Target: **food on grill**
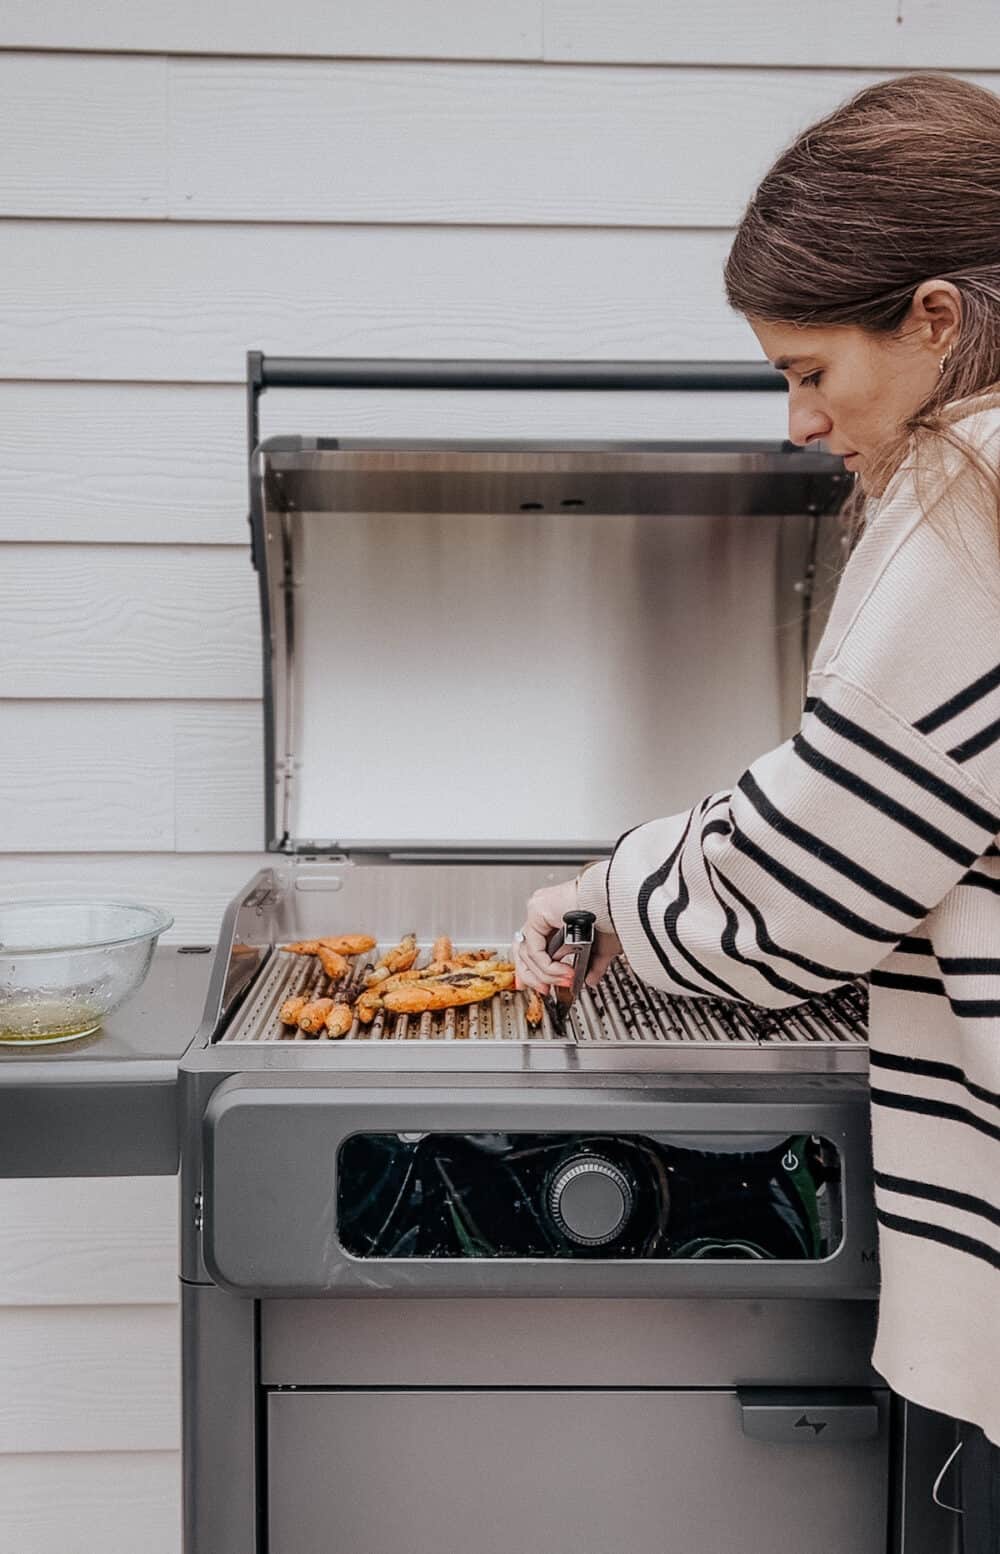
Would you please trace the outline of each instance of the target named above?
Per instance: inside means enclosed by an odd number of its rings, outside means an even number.
[[[383,1007],[381,999],[377,992],[369,990],[358,997],[353,1007],[357,1017],[362,1024],[370,1024],[378,1011]]]
[[[282,1004],[279,1014],[279,1019],[283,1024],[292,1025],[297,1024],[298,1018],[303,1009],[307,1006],[309,999],[305,996],[298,995],[289,998]]]
[[[537,1027],[541,1025],[543,1020],[543,1004],[539,994],[533,991],[527,995],[525,1018],[529,1027]]]
[[[454,954],[452,939],[446,935],[436,938],[432,946],[431,957],[431,963],[439,963],[451,960]]]
[[[481,1002],[513,987],[514,976],[512,971],[499,971],[486,975],[476,975],[469,972],[452,973],[392,989],[382,999],[383,1006],[394,1013],[418,1013]]]
[[[341,935],[339,936],[325,936],[310,940],[300,941],[282,946],[285,951],[303,955],[318,954],[320,945],[337,955],[354,957],[375,948],[376,940],[368,935]]]
[[[343,954],[331,949],[324,941],[318,941],[316,953],[325,974],[332,980],[339,980],[349,969],[349,963]]]
[[[335,1003],[327,1015],[324,1023],[326,1031],[329,1037],[336,1038],[346,1035],[351,1028],[354,1018],[354,1011],[345,1003]]]
[[[323,1028],[328,1016],[335,1006],[335,1001],[331,998],[325,997],[307,1002],[299,1014],[296,1022],[300,1030],[307,1034],[318,1034]]]
[[[381,956],[376,963],[375,971],[384,967],[388,974],[403,972],[413,968],[419,952],[415,933],[409,933],[394,947]]]

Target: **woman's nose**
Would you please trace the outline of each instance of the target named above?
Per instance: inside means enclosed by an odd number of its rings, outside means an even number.
[[[805,446],[814,441],[828,437],[832,427],[831,419],[823,412],[815,408],[798,404],[792,398],[789,403],[788,418],[789,440],[798,445]]]

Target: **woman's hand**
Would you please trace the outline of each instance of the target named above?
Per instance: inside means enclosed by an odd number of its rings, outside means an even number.
[[[547,943],[555,931],[562,928],[564,914],[578,907],[578,883],[574,880],[536,891],[528,903],[526,920],[521,930],[524,939],[514,939],[514,957],[517,985],[546,995],[553,984],[569,986],[573,979],[572,963],[551,960],[547,951]],[[594,986],[615,956],[622,951],[616,935],[598,932],[586,980],[588,985]]]

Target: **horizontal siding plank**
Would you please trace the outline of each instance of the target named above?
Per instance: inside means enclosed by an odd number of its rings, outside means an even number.
[[[7,1554],[148,1554],[181,1554],[181,1465],[179,1451],[25,1455],[0,1458],[0,1548]]]
[[[174,711],[153,705],[80,702],[27,703],[10,701],[0,704],[0,849],[58,852],[89,849],[131,851],[173,850],[175,844]]]
[[[177,1301],[177,1182],[173,1177],[107,1178],[0,1180],[0,1306],[168,1305]]]
[[[148,218],[215,221],[730,228],[737,221],[752,190],[779,150],[806,125],[882,75],[842,71],[788,71],[366,62],[170,60],[168,106],[149,114],[145,98],[164,86],[144,79],[156,63],[140,57],[0,55],[0,123],[8,153],[0,167],[0,214]],[[128,149],[115,155],[75,154],[92,139]],[[146,131],[169,115],[169,136]],[[335,176],[317,178],[317,168],[337,169]]]
[[[265,832],[263,789],[263,717],[260,703],[247,703],[229,706],[212,703],[178,710],[175,721],[176,844],[177,850],[195,852],[208,850],[246,852],[264,844]]]
[[[119,697],[123,698],[260,697],[259,613],[254,576],[246,551],[230,547],[147,547],[39,546],[5,545],[0,564],[0,696],[15,698]]]
[[[160,217],[167,215],[168,163],[167,61],[147,58],[115,58],[56,55],[0,54],[0,142],[5,147],[0,169],[0,214]]]
[[[47,223],[11,222],[5,226],[0,288],[0,359],[4,377],[206,381],[240,381],[248,348],[312,355],[649,359],[759,359],[760,350],[744,320],[728,310],[720,276],[729,240],[726,233],[555,229],[316,228],[138,223],[71,223],[60,227],[57,244]]]
[[[278,9],[263,0],[233,0],[224,6],[204,6],[197,0],[176,0],[173,5],[100,3],[82,7],[73,0],[6,0],[0,14],[0,47],[238,55],[513,59],[572,60],[781,65],[976,67],[995,22],[994,0],[955,0],[945,8],[939,0],[843,0],[835,8],[822,0],[726,0],[695,6],[664,5],[661,0],[619,0],[612,12],[599,0],[474,0],[368,0],[362,7],[345,0],[293,0]]]
[[[260,702],[195,704],[50,700],[0,703],[0,850],[43,852],[247,852],[264,844],[262,714]],[[153,566],[158,552],[148,552]]]
[[[260,868],[274,866],[275,856],[257,852],[250,854],[70,854],[66,855],[0,854],[0,873],[6,898],[34,899],[82,894],[150,901],[172,914],[175,924],[162,938],[161,943],[216,943],[225,908]]]
[[[677,71],[576,67],[280,63],[179,61],[171,65],[170,203],[173,214],[188,219],[612,226],[732,226],[775,155],[799,130],[876,77],[841,73]],[[309,155],[303,156],[303,126],[308,125]],[[317,167],[335,169],[335,175],[317,179]]]
[[[126,5],[107,0],[81,6],[77,0],[6,0],[0,12],[0,46],[23,48],[315,56],[538,58],[542,50],[542,0],[416,0],[302,0],[288,0],[279,8],[265,0],[227,0],[226,5],[205,5],[202,0],[173,0],[168,7],[155,0],[138,0]]]
[[[0,383],[0,540],[124,543],[193,543],[246,545],[245,401],[236,385]],[[674,394],[634,393],[557,394],[482,392],[274,392],[262,396],[262,432],[365,436],[537,438],[784,438],[787,402],[779,393]]]
[[[246,544],[245,403],[238,389],[199,386],[12,382],[0,384],[0,540]]]
[[[179,1448],[179,1330],[177,1306],[6,1308],[0,1321],[0,1454],[115,1451],[173,1451]]]
[[[546,59],[572,61],[794,66],[852,66],[949,69],[982,65],[984,39],[993,37],[997,21],[994,0],[912,0],[841,0],[834,6],[823,0],[718,0],[702,5],[664,5],[661,0],[618,0],[612,13],[603,0],[545,0]]]

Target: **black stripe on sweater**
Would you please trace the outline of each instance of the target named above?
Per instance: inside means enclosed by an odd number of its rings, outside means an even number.
[[[684,873],[682,854],[677,863],[677,894],[664,910],[663,921],[664,930],[674,947],[693,969],[708,982],[719,989],[726,997],[745,1002],[745,996],[699,961],[681,941],[677,931],[677,924],[690,902],[690,893]]]
[[[943,996],[947,998],[953,1013],[961,1018],[1000,1018],[1000,999],[968,999],[958,998],[949,993],[943,982],[938,979],[876,970],[871,973],[870,980],[872,985],[929,995]]]
[[[1000,895],[1000,879],[972,870],[959,881],[960,885],[983,889]]]
[[[826,866],[863,888],[871,895],[908,917],[923,919],[930,909],[879,878],[819,837],[801,827],[782,813],[760,788],[749,770],[740,780],[739,787],[757,812],[778,834],[793,842]]]
[[[993,833],[1000,829],[1000,818],[985,809],[955,787],[926,768],[898,751],[861,726],[836,711],[819,699],[813,711],[814,716],[841,737],[872,755],[904,776],[959,814]]]
[[[915,722],[914,727],[920,732],[926,734],[931,732],[951,720],[1000,685],[1000,664],[980,677],[964,689]]]
[[[877,1208],[876,1215],[878,1222],[886,1228],[918,1238],[934,1241],[985,1261],[1000,1271],[1000,1252],[976,1239],[952,1230],[892,1214]]]
[[[884,971],[877,969],[870,974],[870,981],[873,985],[947,997],[944,982],[937,978]]]
[[[637,903],[637,911],[648,942],[655,956],[672,981],[694,993],[704,996],[706,991],[705,987],[692,982],[675,968],[652,927],[649,915],[649,901],[654,892],[662,886],[682,852],[694,822],[695,812],[691,811],[682,835],[673,851],[654,873],[647,877],[640,888]],[[732,994],[737,1001],[747,1002],[738,995]]]
[[[756,943],[764,953],[779,957],[819,978],[832,984],[838,985],[855,980],[857,971],[844,971],[821,964],[776,942],[769,933],[763,916],[748,898],[719,870],[715,868],[714,875],[747,912],[754,924]],[[805,996],[814,997],[816,993],[812,992]]]
[[[1000,719],[996,719],[993,723],[988,725],[977,734],[970,737],[948,751],[949,756],[961,764],[993,745],[1000,739]]]
[[[871,1068],[880,1068],[959,1084],[974,1097],[987,1104],[1000,1108],[1000,1095],[968,1079],[962,1067],[933,1060],[923,1059],[875,1050],[869,1052],[869,1063]]]
[[[748,838],[739,827],[734,827],[731,840],[734,846],[785,887],[789,893],[808,903],[811,907],[845,927],[860,937],[895,945],[899,937],[898,929],[884,929],[859,916],[816,887],[778,862]]]
[[[832,782],[842,787],[954,861],[967,866],[976,861],[976,852],[929,823],[914,811],[899,803],[848,769],[819,752],[802,734],[793,738],[793,749],[803,762]]]
[[[876,1186],[885,1190],[952,1207],[968,1213],[977,1215],[1000,1227],[1000,1209],[987,1201],[971,1194],[937,1186],[932,1184],[875,1170],[874,1177]]]
[[[914,937],[903,937],[896,946],[897,953],[929,956],[934,954],[933,947],[929,939]]]
[[[721,871],[708,868],[707,873],[710,886],[727,922],[722,937],[722,948],[726,955],[756,971],[769,985],[800,1000],[808,1000],[817,996],[817,990],[805,988],[787,979],[767,963],[744,955],[739,949],[736,942],[739,926],[739,919],[736,913],[720,893],[716,881],[731,889]],[[757,938],[758,947],[762,949],[759,932]]]
[[[1000,1142],[1000,1127],[981,1118],[964,1107],[951,1103],[924,1097],[911,1096],[903,1093],[872,1088],[870,1092],[872,1104],[887,1108],[959,1123],[972,1128]]]

